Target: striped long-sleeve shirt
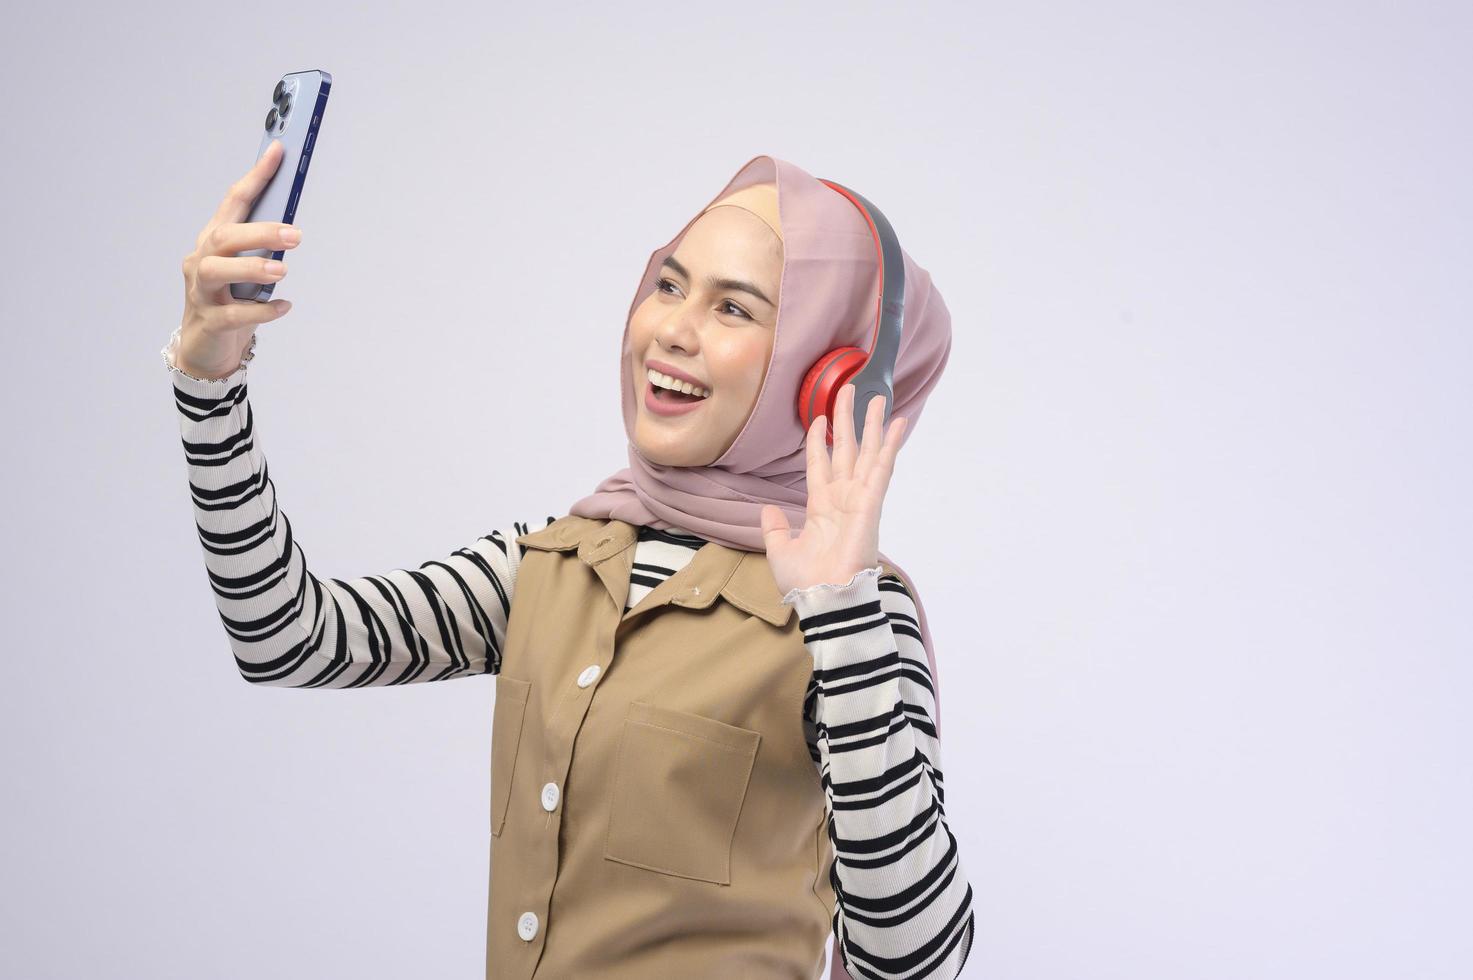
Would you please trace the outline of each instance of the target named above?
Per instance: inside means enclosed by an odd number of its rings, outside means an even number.
[[[171,360],[178,331],[161,352],[169,365],[197,530],[215,602],[239,671],[247,681],[267,686],[341,688],[416,683],[498,673],[522,550],[513,540],[533,525],[515,522],[490,531],[450,554],[410,568],[351,579],[319,578],[309,569],[303,548],[277,501],[247,393],[245,362],[228,378],[201,381],[180,371]],[[825,798],[835,860],[830,874],[837,900],[833,923],[837,949],[855,980],[870,978],[954,978],[960,973],[973,941],[972,897],[946,817],[933,685],[911,598],[900,580],[875,567],[859,573],[845,586],[823,585],[788,592],[815,667],[804,705],[804,727]],[[641,527],[626,609],[688,562],[705,540],[681,530]]]

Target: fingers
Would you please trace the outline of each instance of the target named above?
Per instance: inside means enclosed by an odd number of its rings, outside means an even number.
[[[209,322],[222,328],[236,328],[268,322],[279,318],[291,309],[291,302],[283,299],[266,302],[258,302],[254,300],[236,300],[213,307],[208,318]]]
[[[893,463],[904,441],[904,436],[908,428],[908,418],[902,417],[892,420],[889,433],[887,434],[886,441],[882,457]]]
[[[779,552],[791,539],[791,528],[786,516],[781,509],[774,505],[769,504],[762,507],[760,514],[760,522],[765,546],[768,552],[774,553]]]
[[[205,293],[235,282],[271,283],[281,281],[288,271],[285,263],[262,256],[227,256],[208,254],[200,258],[196,270],[196,277],[199,289]]]
[[[835,399],[834,414],[837,420],[832,424],[833,434],[832,475],[834,479],[848,479],[853,475],[857,451],[855,444],[853,417],[853,408],[855,393],[855,386],[849,383],[842,385]]]
[[[234,255],[240,252],[253,249],[263,249],[270,252],[295,248],[300,244],[301,230],[292,225],[276,221],[258,221],[258,222],[211,224],[202,232],[197,243],[197,249],[201,254]]]
[[[883,425],[883,416],[885,400],[883,395],[875,395],[869,399],[866,405],[863,434],[856,466],[856,476],[863,479],[864,475],[873,465],[879,454],[881,439],[880,429]]]
[[[904,434],[908,426],[908,419],[900,416],[892,420],[877,459],[865,474],[864,481],[867,486],[872,487],[878,486],[882,495],[893,473],[895,459],[904,440]]]
[[[834,411],[839,420],[833,424],[834,444],[829,475],[830,480],[858,479],[864,483],[868,471],[877,464],[888,442],[884,429],[885,396],[879,395],[871,396],[866,404],[862,435],[856,446],[854,427],[854,404],[856,396],[856,385],[847,382],[836,395]],[[894,431],[893,419],[890,430]]]
[[[806,439],[807,456],[807,491],[810,504],[825,505],[828,498],[828,484],[833,480],[826,440],[827,417],[820,415],[815,418],[808,428]]]
[[[890,478],[896,471],[896,455],[900,455],[900,444],[905,441],[906,430],[910,425],[910,419],[890,419],[890,429],[885,435],[885,441],[875,458],[866,466],[860,481],[878,497],[884,497],[885,490],[890,484]]]
[[[213,223],[219,224],[240,222],[249,214],[250,208],[279,166],[284,150],[279,140],[273,140],[251,168],[230,186],[216,213]]]

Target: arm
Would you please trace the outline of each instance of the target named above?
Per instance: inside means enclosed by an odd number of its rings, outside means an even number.
[[[239,670],[246,681],[266,686],[344,688],[438,681],[498,671],[521,550],[513,539],[530,528],[525,524],[494,530],[448,556],[410,569],[349,580],[319,578],[312,573],[285,513],[281,512],[256,435],[246,382],[248,355],[232,375],[214,380],[195,378],[180,370],[172,358],[178,331],[162,352],[170,370],[197,529],[217,607]]]
[[[834,918],[835,947],[853,978],[956,978],[968,957],[974,937],[972,890],[961,865],[956,841],[946,823],[939,742],[933,722],[935,704],[931,674],[917,624],[915,606],[902,581],[874,567],[857,573],[846,586],[825,584],[789,591],[783,600],[794,605],[815,669],[804,708],[816,747],[835,858],[830,877],[838,900]]]

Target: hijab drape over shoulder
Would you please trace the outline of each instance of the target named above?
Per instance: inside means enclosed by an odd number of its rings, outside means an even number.
[[[804,525],[806,498],[806,431],[797,414],[797,392],[809,367],[825,353],[840,346],[870,347],[880,287],[877,249],[863,214],[845,197],[792,163],[764,155],[752,158],[671,241],[652,253],[630,307],[620,348],[620,392],[630,465],[607,478],[570,508],[571,514],[663,528],[677,527],[729,547],[765,553],[759,513],[765,504],[780,506],[795,532]],[[664,262],[705,209],[727,205],[744,207],[768,223],[783,241],[783,264],[773,345],[767,372],[750,417],[734,441],[719,458],[707,466],[667,466],[645,459],[633,440],[637,409],[631,374],[629,322],[638,306],[654,289]],[[905,254],[906,285],[903,330],[893,377],[894,402],[889,415],[908,418],[904,437],[909,440],[950,355],[950,314],[926,271]],[[930,637],[918,590],[901,571],[917,607],[920,628],[935,683],[938,733],[940,724],[939,684]],[[886,211],[903,244],[904,218]],[[902,480],[906,471],[903,452],[895,467]],[[856,187],[883,209],[882,200]],[[880,557],[899,570],[899,565],[882,552]]]

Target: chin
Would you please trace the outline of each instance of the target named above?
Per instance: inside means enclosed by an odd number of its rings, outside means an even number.
[[[666,444],[652,445],[647,441],[639,438],[636,430],[635,447],[644,458],[659,465],[676,467],[707,466],[712,460],[702,460],[683,446]]]
[[[667,452],[660,449],[653,449],[637,443],[637,448],[642,456],[653,463],[664,466],[681,467],[700,466],[705,464],[692,459],[686,454],[676,451]]]

